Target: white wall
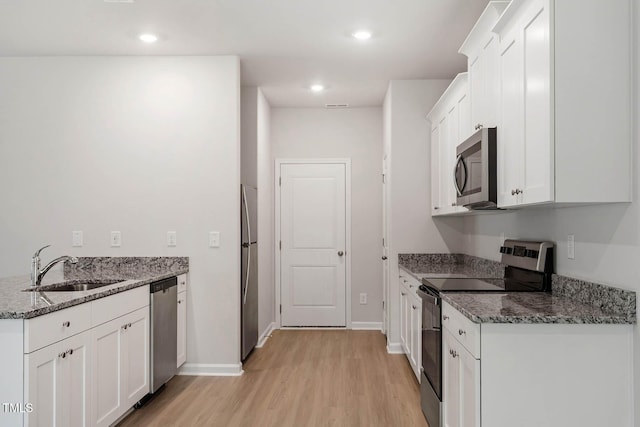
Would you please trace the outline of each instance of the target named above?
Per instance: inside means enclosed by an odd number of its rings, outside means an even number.
[[[381,208],[382,113],[381,108],[361,108],[332,110],[311,108],[272,108],[272,132],[273,156],[277,158],[351,158],[352,164],[351,190],[352,198],[351,238],[352,286],[352,322],[381,322],[382,287],[381,246],[382,231]],[[368,293],[368,303],[364,306],[359,304],[359,293]]]
[[[457,252],[461,246],[461,227],[449,221],[433,221],[430,216],[430,124],[425,117],[449,84],[450,80],[403,80],[391,82],[384,101],[385,148],[389,166],[388,193],[389,267],[389,277],[388,314],[390,322],[387,338],[391,350],[397,350],[399,345],[399,304],[397,279],[398,275],[397,258],[398,253],[441,252]]]
[[[0,276],[28,274],[31,254],[44,243],[54,245],[43,253],[45,261],[61,254],[84,256],[190,256],[187,333],[189,364],[221,364],[233,369],[239,362],[239,190],[239,62],[236,56],[222,57],[84,57],[0,58],[0,177],[2,200],[0,212]],[[71,248],[71,230],[84,231],[84,248]],[[112,229],[122,231],[122,247],[109,248],[109,233]],[[221,248],[208,248],[209,230],[221,231]],[[166,247],[166,232],[177,231],[177,248]]]
[[[265,334],[275,320],[274,261],[275,263],[274,244],[274,162],[271,145],[271,108],[261,89],[257,89],[257,159],[258,213],[258,260],[259,294],[259,335]]]
[[[635,11],[634,84],[635,89],[632,114],[635,124],[633,141],[634,163],[633,181],[634,187],[633,203],[558,209],[528,209],[517,212],[471,217],[459,220],[465,228],[465,253],[492,259],[499,259],[497,250],[500,243],[500,233],[504,233],[506,237],[529,239],[544,239],[553,241],[557,244],[556,271],[560,274],[603,283],[631,290],[640,293],[640,199],[638,166],[640,162],[640,122],[639,118],[640,81],[640,36],[637,23],[640,23],[640,1],[634,0]],[[640,425],[640,357],[635,356],[635,377],[636,425]],[[567,237],[570,233],[575,235],[575,260],[567,258]],[[640,356],[640,329],[637,324],[634,328],[635,354]],[[583,122],[574,126],[586,126]]]

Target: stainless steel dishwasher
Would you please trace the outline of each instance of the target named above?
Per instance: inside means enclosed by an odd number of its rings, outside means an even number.
[[[175,375],[177,371],[177,278],[173,277],[156,282],[150,284],[150,292],[151,341],[150,346],[151,351],[150,360],[150,392],[154,393]]]

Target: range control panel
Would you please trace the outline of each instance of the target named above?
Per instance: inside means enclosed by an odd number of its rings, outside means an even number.
[[[545,241],[529,241],[506,239],[500,249],[502,256],[502,263],[511,266],[547,273],[552,272],[553,268],[553,253],[554,243]]]

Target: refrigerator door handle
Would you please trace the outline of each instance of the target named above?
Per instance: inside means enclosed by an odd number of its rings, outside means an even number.
[[[246,221],[247,225],[247,232],[248,242],[251,242],[251,226],[250,224],[248,207],[247,203],[246,190],[245,186],[242,186],[242,195],[244,203]],[[249,248],[247,256],[246,274],[244,290],[243,295],[243,305],[246,304],[248,284],[249,284],[250,269],[251,255],[251,251]],[[244,247],[244,242],[242,246]],[[249,245],[245,246],[248,247]]]

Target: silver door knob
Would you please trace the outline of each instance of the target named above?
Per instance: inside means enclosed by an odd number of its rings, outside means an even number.
[[[338,256],[343,256],[344,254],[344,252],[342,251],[338,251]]]
[[[386,260],[389,258],[386,256],[382,256],[382,260]]]

